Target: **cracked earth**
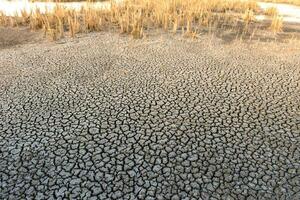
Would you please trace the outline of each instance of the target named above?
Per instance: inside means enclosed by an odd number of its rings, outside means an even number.
[[[300,61],[299,50],[291,44],[278,44],[257,42],[224,44],[220,41],[205,36],[196,41],[174,36],[154,36],[140,41],[110,33],[97,33],[77,39],[71,39],[64,43],[51,43],[27,44],[16,48],[2,49],[0,53],[0,199],[187,199],[300,199]]]

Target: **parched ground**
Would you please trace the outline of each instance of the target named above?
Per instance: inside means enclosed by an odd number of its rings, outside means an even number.
[[[0,199],[184,199],[300,199],[300,43],[237,42],[225,43],[220,39],[202,35],[197,41],[169,35],[152,36],[141,40],[132,40],[128,37],[110,33],[97,33],[57,43],[44,42],[0,50]]]

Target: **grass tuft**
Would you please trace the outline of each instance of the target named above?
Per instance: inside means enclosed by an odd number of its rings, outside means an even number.
[[[273,16],[270,27],[270,29],[273,33],[277,33],[282,31],[283,25],[283,17],[278,15],[274,15],[276,16]]]
[[[269,7],[271,8],[267,8],[265,11],[265,15],[270,16],[274,16],[278,15],[278,11],[277,8],[273,7]]]

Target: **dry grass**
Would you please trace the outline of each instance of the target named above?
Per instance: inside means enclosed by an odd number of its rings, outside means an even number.
[[[67,22],[69,26],[69,32],[71,37],[75,37],[76,34],[80,32],[80,25],[79,18],[76,12],[70,12],[68,16],[68,22]]]
[[[30,13],[22,12],[21,16],[10,17],[0,14],[0,25],[9,26],[28,25],[34,30],[43,29],[46,36],[50,36],[54,40],[64,37],[67,31],[73,37],[80,32],[100,31],[109,29],[118,30],[122,33],[130,34],[135,38],[140,38],[144,36],[145,30],[156,28],[160,28],[166,31],[176,33],[181,30],[184,36],[197,37],[197,32],[202,28],[206,28],[232,26],[236,25],[243,20],[247,30],[249,25],[254,19],[254,14],[258,9],[256,2],[251,0],[163,0],[125,0],[121,3],[116,3],[112,0],[110,2],[111,8],[106,10],[102,9],[96,9],[92,7],[92,2],[87,8],[83,8],[79,11],[69,10],[58,5],[54,10],[43,13],[38,9]]]
[[[277,33],[282,31],[283,25],[283,17],[279,15],[277,8],[273,7],[271,7],[265,10],[265,15],[270,16],[272,17],[271,22],[269,29],[274,33]]]
[[[243,19],[243,20],[246,25],[249,24],[255,20],[255,16],[253,10],[248,9],[244,12]]]
[[[85,1],[92,2],[105,1],[107,0],[30,0],[30,2],[80,2]]]
[[[283,25],[283,20],[282,16],[276,15],[274,15],[272,19],[271,26],[270,24],[270,29],[273,33],[277,33],[282,31]]]
[[[270,16],[274,16],[278,15],[278,11],[277,8],[273,7],[269,7],[271,8],[267,8],[264,13],[265,15]]]

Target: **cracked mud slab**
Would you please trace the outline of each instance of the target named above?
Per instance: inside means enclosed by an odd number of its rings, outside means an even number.
[[[296,44],[246,43],[235,43],[227,45],[216,39],[211,40],[207,37],[194,41],[167,36],[153,37],[142,40],[136,40],[109,33],[100,33],[68,41],[64,44],[46,43],[25,45],[14,49],[3,49],[0,53],[0,199],[191,199],[300,199],[300,193],[300,78],[300,63],[299,48]]]

